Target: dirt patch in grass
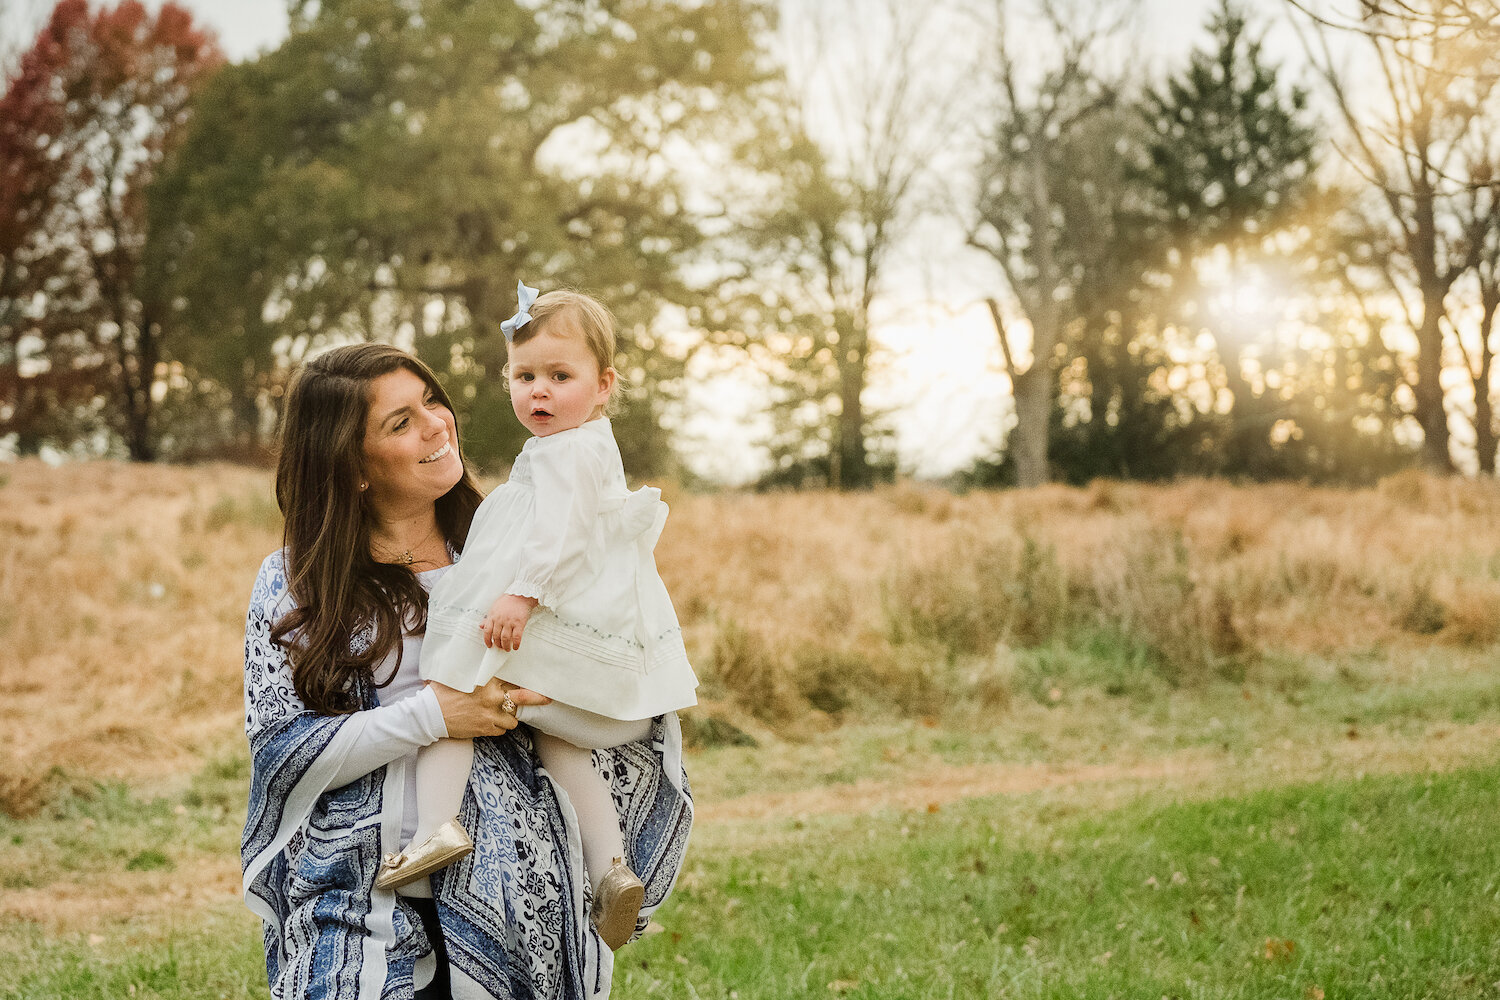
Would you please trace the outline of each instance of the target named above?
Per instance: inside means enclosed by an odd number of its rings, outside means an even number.
[[[720,802],[696,803],[696,818],[700,823],[725,824],[748,821],[799,819],[818,815],[862,813],[883,810],[922,811],[963,799],[1025,794],[1063,786],[1096,788],[1105,808],[1123,791],[1134,797],[1148,785],[1168,797],[1226,793],[1298,782],[1365,774],[1443,771],[1495,759],[1500,753],[1500,725],[1485,724],[1433,726],[1413,738],[1346,738],[1340,742],[1310,743],[1290,742],[1241,757],[1198,747],[1163,757],[1089,765],[1001,763],[923,768],[894,780],[866,781],[779,793],[751,794]]]
[[[787,793],[758,793],[715,802],[698,800],[696,818],[701,833],[719,843],[744,839],[758,843],[777,837],[773,826],[816,816],[851,815],[886,810],[923,812],[961,800],[1069,789],[1087,799],[1090,810],[1109,809],[1148,794],[1165,801],[1228,794],[1287,784],[1367,774],[1438,772],[1494,760],[1500,753],[1500,724],[1436,725],[1414,734],[1317,742],[1291,742],[1238,756],[1199,747],[1153,758],[1088,765],[999,763],[963,766],[925,766],[890,780],[830,785]],[[179,921],[196,913],[239,900],[240,874],[236,857],[197,854],[174,858],[174,869],[96,873],[0,894],[0,928],[19,922],[33,923],[51,935],[122,932],[128,920]]]
[[[208,908],[232,903],[240,898],[240,874],[237,859],[210,855],[176,859],[172,870],[131,870],[91,875],[85,880],[59,880],[42,886],[6,890],[0,897],[0,927],[22,922],[35,924],[51,936],[81,933],[107,934],[125,929],[132,922],[159,924],[175,921],[179,923]]]

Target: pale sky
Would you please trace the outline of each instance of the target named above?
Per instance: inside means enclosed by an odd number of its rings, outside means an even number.
[[[241,60],[277,43],[288,29],[285,0],[177,0],[216,30],[226,54],[233,60]],[[1141,0],[1145,32],[1149,37],[1146,50],[1153,55],[1171,56],[1186,50],[1201,36],[1201,26],[1219,0]],[[1247,7],[1258,16],[1279,21],[1287,15],[1287,5],[1283,0],[1245,0]],[[1279,27],[1273,34],[1272,43],[1293,48],[1296,42]],[[145,0],[147,7],[154,9],[160,6],[161,0]],[[926,6],[925,0],[908,0],[920,6]]]
[[[278,43],[288,30],[285,0],[177,0],[217,32],[224,50],[231,60],[240,61]],[[1148,37],[1147,52],[1170,55],[1184,50],[1197,36],[1207,12],[1215,6],[1218,0],[1140,0],[1145,33]],[[0,0],[0,31],[29,35],[52,7],[48,0]],[[1277,20],[1285,19],[1287,8],[1286,0],[1243,0],[1253,13]],[[1280,29],[1273,34],[1273,43],[1295,47],[1290,38]],[[163,0],[142,0],[150,10],[159,8]],[[927,0],[906,0],[923,7]]]

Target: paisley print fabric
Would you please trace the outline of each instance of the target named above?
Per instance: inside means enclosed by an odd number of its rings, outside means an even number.
[[[245,709],[253,775],[242,847],[245,899],[264,922],[268,981],[275,998],[410,998],[419,963],[431,963],[431,947],[414,913],[397,895],[371,889],[381,856],[398,848],[400,803],[406,774],[398,761],[337,787],[327,787],[348,752],[350,718],[315,716],[296,697],[285,653],[270,640],[270,627],[292,607],[280,552],[266,559],[254,586],[246,628]],[[433,877],[434,896],[448,946],[453,993],[458,1000],[581,1000],[609,995],[613,956],[592,929],[574,816],[537,760],[524,726],[503,737],[476,740],[475,764],[461,817],[476,842],[474,853]],[[649,740],[596,752],[596,763],[610,781],[622,818],[629,861],[647,887],[639,929],[669,894],[683,861],[692,817],[690,789],[682,766],[680,729],[675,714],[655,718]]]

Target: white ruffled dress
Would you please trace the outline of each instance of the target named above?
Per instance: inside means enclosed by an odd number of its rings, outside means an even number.
[[[668,512],[657,488],[627,489],[620,454],[608,419],[601,417],[549,436],[527,440],[506,482],[490,494],[477,510],[462,556],[432,588],[421,662],[421,676],[467,692],[496,676],[566,704],[616,720],[646,719],[696,704],[696,677],[687,659],[679,623],[654,561],[653,551]],[[484,647],[478,624],[496,599],[505,594],[533,597],[539,602],[527,622],[520,648],[512,652]]]

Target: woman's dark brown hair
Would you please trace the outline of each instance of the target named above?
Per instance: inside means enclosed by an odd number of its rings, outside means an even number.
[[[277,501],[284,518],[284,546],[288,586],[297,606],[274,625],[271,638],[288,650],[296,692],[306,706],[322,715],[342,714],[358,710],[375,681],[374,669],[394,649],[399,657],[403,631],[424,632],[428,596],[408,566],[375,562],[370,553],[370,508],[359,486],[363,478],[363,445],[374,380],[402,368],[420,377],[437,400],[451,410],[451,401],[430,369],[405,351],[383,344],[359,344],[333,349],[303,364],[292,376],[285,399],[276,484]],[[451,548],[460,552],[482,495],[466,466],[462,479],[435,503],[438,524]]]

